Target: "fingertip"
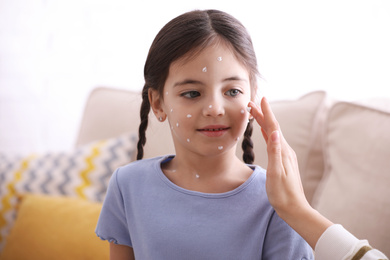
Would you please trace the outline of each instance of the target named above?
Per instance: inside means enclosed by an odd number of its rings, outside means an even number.
[[[249,101],[248,106],[249,107],[253,107],[251,108],[257,107],[256,103],[252,101]]]
[[[252,101],[251,100],[248,104],[247,108],[248,112],[254,116],[258,114],[261,114],[261,110],[260,106],[256,105],[257,104]]]

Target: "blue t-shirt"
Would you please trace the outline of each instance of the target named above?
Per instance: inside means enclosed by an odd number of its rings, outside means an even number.
[[[96,229],[96,234],[102,239],[119,244],[133,247],[134,254],[137,259],[169,260],[176,259],[225,259],[241,259],[245,260],[258,259],[313,259],[312,249],[302,238],[279,217],[269,203],[265,188],[265,170],[257,166],[249,166],[255,170],[248,180],[235,189],[224,193],[205,193],[187,190],[180,187],[171,182],[164,174],[161,169],[161,163],[171,159],[171,155],[137,161],[116,170],[111,178],[106,196]]]

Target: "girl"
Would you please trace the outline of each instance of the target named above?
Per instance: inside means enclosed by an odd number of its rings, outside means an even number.
[[[251,165],[253,158],[251,135],[252,129],[252,117],[247,110],[247,105],[256,95],[257,63],[251,40],[246,30],[236,19],[225,13],[214,10],[187,12],[171,21],[157,35],[149,51],[144,70],[145,84],[142,92],[141,119],[139,134],[137,161],[116,170],[111,179],[96,231],[98,237],[110,241],[110,254],[113,259],[313,259],[312,249],[294,230],[275,213],[268,200],[265,185],[265,169]],[[150,108],[160,122],[167,120],[170,124],[176,155],[142,160]],[[244,163],[235,156],[238,140],[243,136]]]

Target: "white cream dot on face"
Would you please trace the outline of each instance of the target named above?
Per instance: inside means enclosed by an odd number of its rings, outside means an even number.
[[[187,139],[187,142],[190,142],[190,139]]]
[[[176,126],[177,127],[179,127],[179,123],[177,121]]]
[[[195,177],[197,178],[201,177],[197,174],[195,174]]]
[[[168,95],[168,91],[167,90],[166,95]]]
[[[217,59],[218,61],[222,61],[222,57],[218,57]]]
[[[212,107],[212,105],[210,105],[207,107],[211,109]]]
[[[218,149],[221,150],[223,149],[223,146],[218,146]]]
[[[207,67],[205,67],[201,70],[204,72],[207,72]]]
[[[242,113],[240,114],[242,114],[246,113],[245,112],[244,108],[243,110],[242,108],[240,112]]]
[[[187,114],[187,118],[191,118],[193,116],[191,114]]]
[[[241,138],[237,137],[236,136],[235,141],[237,141]]]
[[[171,114],[173,111],[173,109],[170,109]]]

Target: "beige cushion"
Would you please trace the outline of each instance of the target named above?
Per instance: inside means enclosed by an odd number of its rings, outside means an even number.
[[[86,103],[81,123],[76,146],[84,145],[93,141],[111,138],[126,133],[138,133],[139,117],[139,107],[141,103],[141,96],[139,92],[134,92],[125,90],[102,87],[98,87],[91,92]]]
[[[79,146],[95,140],[105,139],[129,132],[138,134],[138,130],[140,119],[140,105],[142,100],[140,92],[131,91],[112,88],[98,87],[91,92],[86,104],[76,145]],[[158,121],[152,112],[149,114],[149,124],[146,135],[147,141],[145,147],[145,151],[144,158],[151,158],[159,155],[174,154],[174,149],[169,127],[167,121],[162,123]]]
[[[324,139],[325,162],[326,166],[325,178],[315,196],[314,202],[315,206],[320,212],[333,221],[343,225],[356,236],[362,239],[368,239],[370,244],[390,255],[390,188],[390,113],[360,105],[343,102],[339,102],[333,106],[330,111]]]
[[[302,180],[306,196],[310,203],[314,192],[323,174],[323,156],[321,148],[321,141],[320,137],[327,105],[328,100],[325,92],[321,91],[317,91],[308,94],[296,100],[270,102],[271,106],[276,117],[281,127],[284,136],[297,155]],[[255,164],[259,165],[266,168],[268,158],[267,156],[266,145],[262,136],[260,128],[258,124],[254,124],[254,131],[252,137],[254,142],[255,160]],[[242,153],[241,148],[238,146],[238,152],[240,159]]]

